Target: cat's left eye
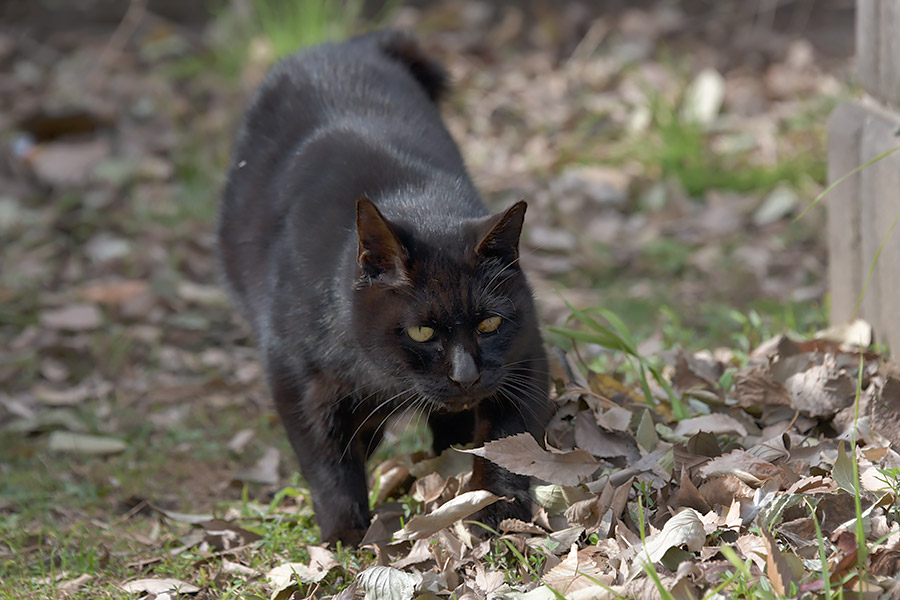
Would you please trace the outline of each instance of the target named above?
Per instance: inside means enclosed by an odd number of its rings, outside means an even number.
[[[491,333],[497,330],[502,322],[502,318],[498,316],[493,316],[483,320],[478,324],[477,328],[480,333]]]

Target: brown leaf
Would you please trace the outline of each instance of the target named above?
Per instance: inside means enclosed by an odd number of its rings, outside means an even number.
[[[711,507],[720,506],[730,506],[735,499],[740,500],[747,500],[753,497],[753,489],[734,475],[725,475],[727,476],[714,478],[702,484],[699,488],[700,493]]]
[[[597,580],[608,585],[613,582],[608,575],[605,576],[591,557],[589,553],[584,551],[578,552],[577,545],[573,544],[566,558],[553,568],[544,574],[542,581],[546,585],[565,595],[580,589],[596,586]]]
[[[895,448],[900,447],[900,377],[888,376],[885,381],[878,399],[870,404],[870,409],[872,417],[871,422],[872,429],[889,440]]]
[[[856,378],[839,371],[833,354],[826,354],[822,363],[787,378],[785,385],[791,396],[791,406],[807,415],[814,417],[831,417],[840,410],[853,404],[857,385]]]
[[[900,572],[900,550],[880,549],[871,554],[870,558],[871,562],[871,573],[874,575],[887,577],[894,576]]]
[[[418,501],[426,504],[434,501],[440,498],[448,483],[446,478],[437,473],[431,473],[416,480],[410,491],[410,495]]]
[[[588,452],[582,449],[560,453],[552,453],[542,449],[530,434],[523,433],[486,443],[482,448],[460,451],[480,456],[497,464],[516,474],[536,477],[545,481],[562,485],[575,485],[589,478],[598,468],[598,461]]]
[[[83,286],[78,290],[78,296],[84,300],[95,303],[117,305],[125,303],[147,292],[149,286],[147,282],[143,280],[118,280],[115,281],[96,283]]]
[[[681,350],[677,355],[674,374],[672,380],[673,385],[679,389],[686,390],[698,388],[709,389],[715,389],[718,385],[719,378],[722,376],[723,370],[721,363],[715,360],[710,360],[704,356],[696,354],[689,354]]]
[[[756,408],[769,405],[778,405],[789,406],[791,397],[788,391],[783,384],[773,380],[767,367],[753,366],[739,371],[734,378],[734,385],[731,394],[737,401],[739,406],[746,408]]]
[[[778,547],[776,542],[770,532],[763,527],[761,531],[767,554],[767,574],[776,592],[783,596],[787,595],[791,590],[791,585],[793,578],[790,568],[785,558]]]
[[[704,514],[710,511],[710,507],[698,489],[692,482],[685,471],[682,476],[678,491],[676,507],[690,507]]]
[[[575,425],[575,439],[577,447],[586,450],[596,457],[603,458],[610,458],[621,457],[630,462],[640,459],[640,453],[633,438],[625,433],[605,431],[599,427],[595,421],[592,411],[586,410],[577,414]]]

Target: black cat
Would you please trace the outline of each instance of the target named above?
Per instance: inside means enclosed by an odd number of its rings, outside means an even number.
[[[460,152],[442,123],[436,103],[446,88],[446,74],[407,34],[389,31],[363,35],[342,43],[321,45],[289,56],[272,68],[253,98],[237,137],[221,208],[218,234],[222,267],[233,298],[256,333],[274,401],[311,491],[323,541],[357,544],[369,522],[364,462],[389,414],[416,408],[427,412],[437,453],[454,443],[482,442],[529,430],[539,441],[548,406],[547,365],[530,289],[518,263],[518,242],[526,207],[522,201],[500,214],[488,214],[466,171]],[[506,516],[529,518],[528,480],[477,458],[471,485],[515,499],[490,506],[476,517],[492,525]]]

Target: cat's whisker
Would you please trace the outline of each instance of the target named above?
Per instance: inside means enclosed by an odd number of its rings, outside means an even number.
[[[503,379],[504,382],[514,383],[521,386],[529,389],[536,393],[536,394],[546,396],[547,394],[547,388],[534,380],[532,377],[519,375],[512,373],[507,373]]]
[[[521,414],[522,407],[528,410],[532,418],[539,419],[539,415],[533,404],[542,404],[548,401],[545,399],[542,400],[536,393],[521,389],[512,387],[504,383],[498,390],[505,398],[514,404]],[[516,396],[523,396],[531,402],[523,402]]]
[[[528,417],[523,413],[522,408],[523,404],[514,398],[510,396],[508,392],[501,387],[498,391],[502,397],[508,401],[519,414],[526,423],[529,421]]]
[[[345,447],[341,455],[340,460],[344,459],[358,433],[359,433],[371,417],[373,416],[384,407],[392,402],[403,394],[412,393],[412,390],[403,390],[380,403],[370,411],[368,415],[362,420],[348,439]],[[385,423],[383,421],[376,429],[380,428]],[[400,405],[401,405],[408,400],[401,400]],[[394,412],[392,411],[388,416]]]
[[[392,409],[381,421],[376,428],[376,430],[380,430],[390,418],[392,416],[401,408],[411,402],[415,403],[420,396],[415,395],[415,390],[407,390],[403,393],[413,394],[409,398],[405,398]],[[402,415],[406,413],[406,408],[401,414]]]

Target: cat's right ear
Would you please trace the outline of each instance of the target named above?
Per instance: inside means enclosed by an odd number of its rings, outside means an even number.
[[[408,256],[406,250],[389,223],[374,204],[363,196],[357,202],[358,263],[363,277],[367,282],[376,282],[391,287],[397,287],[408,282],[406,267]]]

